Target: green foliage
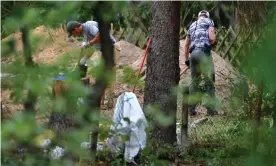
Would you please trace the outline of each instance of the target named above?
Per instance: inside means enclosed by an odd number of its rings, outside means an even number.
[[[142,77],[138,76],[138,72],[133,69],[133,68],[126,66],[123,68],[123,75],[120,79],[121,82],[129,85],[130,86],[136,86],[138,88],[143,88],[144,84],[142,80],[140,78]]]
[[[77,37],[75,38],[79,41],[83,41],[83,37]]]
[[[2,29],[5,31],[2,34],[2,38],[8,35],[17,31],[22,21],[29,26],[28,27],[32,29],[42,24],[46,26],[52,27],[56,27],[61,25],[67,23],[68,20],[77,20],[83,22],[91,19],[92,14],[91,13],[91,9],[93,8],[94,2],[32,2],[34,3],[29,2],[28,8],[26,2],[18,2],[18,4],[13,6],[8,6],[13,11],[3,19]],[[26,7],[18,7],[23,4]]]
[[[150,2],[142,2],[138,4],[130,6],[126,12],[124,13],[123,13],[126,18],[127,22],[129,23],[131,27],[135,27],[140,26],[139,23],[141,23],[146,27],[146,31],[148,27],[149,27],[151,18],[150,11]],[[143,26],[142,28],[144,28]]]
[[[96,129],[84,119],[85,105],[77,106],[77,98],[86,96],[89,89],[80,83],[76,63],[79,57],[80,51],[74,51],[60,56],[53,64],[47,65],[38,64],[34,66],[26,65],[21,52],[16,51],[15,39],[1,43],[1,58],[10,57],[14,59],[7,63],[2,63],[2,73],[8,73],[16,76],[8,79],[2,79],[2,89],[12,89],[11,99],[14,103],[23,104],[29,96],[27,92],[31,92],[37,97],[35,110],[31,112],[19,111],[10,119],[2,122],[2,139],[3,165],[71,165],[75,164],[72,156],[81,158],[83,160],[91,159],[88,150],[80,149],[80,143],[89,140],[89,131]],[[187,154],[179,154],[178,148],[170,147],[157,149],[152,146],[154,140],[150,140],[147,146],[141,153],[141,165],[167,165],[172,161],[165,161],[159,158],[165,153],[167,158],[173,159],[178,154],[182,161],[188,163],[205,163],[211,165],[251,165],[256,166],[276,164],[275,157],[275,105],[275,79],[274,75],[275,45],[275,14],[268,18],[269,21],[264,29],[265,33],[260,43],[250,52],[248,57],[242,65],[243,73],[250,84],[257,85],[247,89],[243,84],[235,86],[236,92],[227,106],[223,103],[205,98],[200,94],[194,96],[195,100],[203,97],[203,103],[208,104],[221,105],[229,108],[226,117],[209,118],[210,120],[194,129],[189,129],[189,135],[196,138],[197,144],[190,147]],[[2,36],[18,31],[19,27],[24,24],[31,29],[42,24],[49,27],[55,27],[70,19],[85,21],[90,19],[95,2],[32,2],[29,8],[14,8],[12,14],[3,18],[3,25],[5,32]],[[132,26],[139,26],[139,22],[143,23],[147,30],[150,19],[150,6],[148,2],[144,2],[138,5],[128,8],[125,2],[110,3],[112,11],[105,14],[106,19],[113,20],[116,12],[120,11],[124,14],[128,14],[126,18]],[[79,123],[81,127],[68,133],[62,131],[55,133],[49,129],[45,122],[36,123],[36,117],[51,113],[53,111],[69,114],[74,114],[74,120]],[[256,101],[258,97],[258,88],[260,82],[264,82],[264,92],[262,96],[262,113],[266,116],[261,118],[263,123],[259,129],[259,143],[257,147],[258,156],[250,155],[252,143],[252,126],[251,122],[256,106]],[[49,158],[45,157],[42,151],[37,150],[38,145],[44,138],[50,138],[58,145],[64,145],[69,153],[64,159],[47,163]],[[159,111],[158,105],[147,105],[145,109],[150,116],[151,128],[155,125],[164,126],[170,125],[174,120],[172,116]],[[54,83],[52,77],[61,72],[65,73],[68,77],[65,82],[71,90],[63,97],[54,100],[52,90]],[[85,118],[89,121],[100,120],[99,133],[99,140],[104,141],[110,134],[109,127],[112,119],[94,114],[92,109],[90,114]],[[142,88],[144,84],[137,76],[137,71],[125,66],[121,80],[125,84]],[[113,165],[122,165],[123,159],[122,154],[110,154],[107,150],[96,153],[103,162],[109,162]],[[90,66],[89,74],[93,77],[104,75],[108,79],[113,79],[113,73],[103,73],[104,62],[100,60],[99,64]],[[32,54],[36,53],[39,45],[52,42],[50,38],[45,39],[31,34],[30,38]],[[28,148],[35,148],[36,152],[17,152],[18,145],[23,145]],[[208,2],[206,8],[210,9],[218,2]],[[197,14],[200,5],[192,9],[192,14]],[[125,135],[121,139],[126,142],[130,137]],[[26,2],[15,2],[26,6]],[[253,106],[248,110],[249,104],[253,102]],[[212,144],[206,148],[204,143]],[[84,39],[78,38],[79,42]],[[248,96],[243,95],[249,92]],[[64,136],[66,140],[61,139]]]
[[[159,110],[158,106],[151,105],[146,108],[146,109],[148,113],[148,115],[152,117],[151,123],[153,124],[151,125],[156,125],[167,126],[171,124],[172,124],[173,120],[173,117],[171,116],[169,116],[163,112],[159,111]]]

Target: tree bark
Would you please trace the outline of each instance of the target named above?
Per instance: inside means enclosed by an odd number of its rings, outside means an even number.
[[[152,41],[151,45],[149,49],[149,54],[147,60],[147,76],[145,80],[145,90],[144,105],[146,106],[150,104],[158,105],[161,111],[167,115],[173,117],[173,123],[165,127],[158,125],[153,126],[153,129],[150,138],[154,139],[158,146],[161,146],[167,144],[172,145],[176,143],[176,125],[177,95],[172,93],[172,88],[177,86],[180,79],[179,56],[179,41],[180,19],[180,8],[181,2],[171,1],[154,1],[151,5],[151,10],[153,19],[151,25],[151,31]],[[145,112],[147,117],[151,121],[155,119]]]
[[[96,78],[96,81],[91,90],[88,96],[88,108],[87,113],[89,113],[89,111],[93,111],[95,116],[99,117],[100,115],[100,111],[101,99],[104,94],[104,92],[109,83],[108,79],[107,77],[114,72],[114,64],[115,66],[113,50],[114,50],[114,45],[113,45],[109,34],[110,28],[110,21],[112,20],[105,20],[104,18],[104,14],[109,12],[111,7],[112,3],[106,2],[98,2],[96,6],[94,11],[95,13],[94,14],[99,24],[99,26],[101,50],[104,62],[104,71],[105,75],[102,75]],[[96,153],[97,143],[99,128],[99,120],[96,118],[95,120],[91,121],[91,123],[93,127],[91,137],[91,146],[90,150],[92,159],[92,165],[95,165],[96,161]],[[89,121],[90,121],[89,116],[89,114],[86,114],[85,119]]]

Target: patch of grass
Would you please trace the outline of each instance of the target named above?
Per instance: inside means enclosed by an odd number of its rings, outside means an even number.
[[[123,67],[123,75],[120,79],[120,83],[121,82],[128,85],[133,86],[135,85],[137,88],[142,88],[144,87],[144,83],[141,79],[137,77],[137,72],[132,68],[128,66],[124,66],[126,67]]]
[[[231,166],[242,165],[246,158],[250,153],[250,149],[251,145],[250,138],[252,131],[250,123],[236,119],[227,117],[218,116],[214,117],[208,117],[208,121],[199,124],[194,128],[189,127],[189,136],[192,141],[192,144],[189,148],[188,153],[181,157],[181,158],[185,164],[203,163],[203,165],[210,165],[215,166],[222,165]],[[196,118],[189,118],[190,125],[199,117]]]
[[[62,55],[56,58],[56,59],[53,65],[55,66],[64,67],[72,67],[72,65],[76,64],[78,62],[80,55],[81,54],[80,49],[75,49],[77,50],[73,50]]]
[[[199,143],[204,142],[219,144],[225,144],[229,143],[227,142],[232,140],[241,141],[240,144],[246,147],[248,145],[247,141],[242,141],[244,140],[243,138],[249,136],[247,135],[251,133],[251,127],[249,123],[244,121],[236,120],[238,119],[224,117],[220,116],[215,116],[217,117],[208,117],[208,121],[203,123],[196,126],[196,128],[189,128],[190,137],[193,139],[195,143]],[[197,119],[189,119],[190,123],[192,123],[192,122]]]
[[[85,40],[84,39],[81,35],[80,37],[76,37],[76,40],[81,41]]]
[[[234,166],[241,165],[243,164],[246,158],[245,156],[239,155],[241,156],[231,157],[227,155],[230,152],[232,152],[232,150],[224,147],[210,147],[203,145],[193,145],[194,146],[191,146],[189,152],[188,150],[188,154],[182,157],[182,162],[186,164],[202,163],[203,165],[222,166],[220,165],[229,166]]]

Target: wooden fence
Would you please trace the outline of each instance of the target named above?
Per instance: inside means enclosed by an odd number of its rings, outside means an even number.
[[[230,63],[235,66],[239,66],[241,64],[241,60],[247,53],[250,49],[254,47],[260,38],[262,34],[257,34],[250,30],[244,35],[243,33],[243,35],[239,32],[235,32],[231,27],[227,29],[224,27],[220,27],[216,29],[217,44],[216,45],[212,50],[215,52]],[[145,49],[149,35],[148,37],[148,32],[146,32],[139,27],[136,28],[122,29],[118,32],[114,32],[114,34],[117,38],[119,40],[125,40],[143,49]],[[185,27],[181,27],[180,30],[180,40],[184,39],[185,38],[187,33],[187,29]]]

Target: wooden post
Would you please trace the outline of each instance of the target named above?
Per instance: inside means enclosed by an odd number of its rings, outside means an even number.
[[[219,32],[219,34],[222,34],[220,35],[216,38],[223,40],[223,37],[221,36],[225,36],[225,32],[226,33],[224,28],[221,28]]]
[[[182,30],[184,32],[180,33],[180,39],[185,39],[186,36],[188,32],[186,28],[184,28],[186,27],[182,28]]]
[[[250,49],[255,47],[257,43],[263,34],[264,33],[260,33],[254,41]],[[235,61],[238,62],[238,66],[239,65],[244,62],[243,61],[243,60],[246,58],[242,59],[241,63],[240,61]],[[253,53],[254,55],[254,52]]]
[[[138,38],[135,43],[135,45],[139,47],[139,40],[142,35],[143,31],[142,33],[142,29],[138,37]]]
[[[224,43],[226,39],[227,39],[229,34],[230,34],[230,30],[229,28],[226,34],[222,40],[219,45],[216,49],[215,52],[217,52],[218,54],[218,52]]]
[[[188,136],[188,103],[189,89],[188,87],[184,87],[183,91],[182,95],[183,93],[182,104],[182,111],[181,122],[182,120],[181,127],[181,146],[185,148],[189,143]]]
[[[148,35],[147,40],[146,39],[142,48],[143,49],[145,49],[147,45],[149,37]]]
[[[118,40],[121,40],[126,30],[124,27],[123,31],[119,37]]]
[[[250,31],[242,43],[239,47],[237,51],[233,57],[230,61],[231,64],[233,61],[239,53],[241,49],[245,43],[248,39],[252,32],[251,29]]]
[[[229,46],[226,51],[224,55],[223,54],[223,59],[225,59],[230,50],[238,37],[240,33],[240,30]]]
[[[180,27],[180,39],[181,39],[185,38],[183,37],[185,32],[184,33],[184,28],[182,27]]]
[[[134,27],[132,31],[129,36],[128,34],[126,40],[130,42],[131,42],[131,39],[134,33],[135,33],[135,31]]]

